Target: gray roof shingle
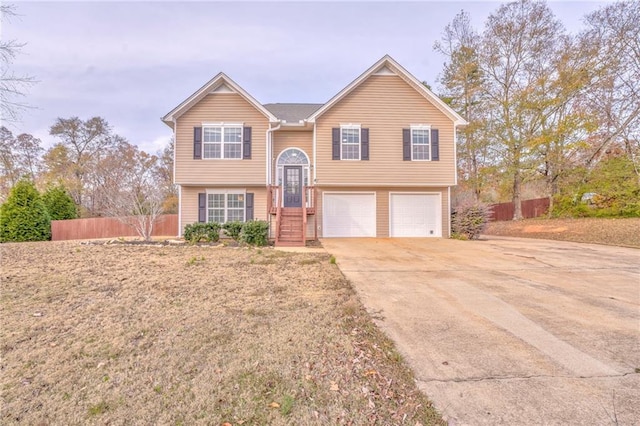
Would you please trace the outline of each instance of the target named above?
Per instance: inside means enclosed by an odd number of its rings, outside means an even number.
[[[322,106],[324,104],[296,103],[271,103],[262,105],[279,119],[284,120],[289,123],[299,122],[301,120],[305,119]]]

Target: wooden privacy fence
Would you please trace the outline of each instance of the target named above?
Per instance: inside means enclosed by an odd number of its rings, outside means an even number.
[[[547,213],[549,206],[549,198],[541,198],[535,199],[521,201],[522,218],[533,218],[541,216]],[[492,212],[491,221],[503,221],[512,220],[513,218],[515,208],[513,202],[506,203],[492,204]]]
[[[51,221],[52,241],[62,240],[86,239],[99,238],[110,238],[138,236],[135,230],[114,218],[104,217],[93,218],[66,220]],[[178,236],[178,214],[160,216],[154,226],[152,236]]]

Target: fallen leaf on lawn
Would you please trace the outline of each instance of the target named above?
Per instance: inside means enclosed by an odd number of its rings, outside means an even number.
[[[226,422],[221,425],[222,426],[232,426],[232,424],[228,422]]]
[[[279,408],[280,406],[280,404],[276,402],[273,402],[269,404],[269,407],[274,408]]]
[[[364,373],[365,377],[366,376],[376,375],[377,373],[377,371],[375,370],[369,370]]]
[[[339,391],[339,387],[337,383],[335,382],[331,382],[330,390],[333,391]]]

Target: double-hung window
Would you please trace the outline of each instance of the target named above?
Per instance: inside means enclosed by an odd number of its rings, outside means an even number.
[[[431,156],[430,149],[431,145],[430,136],[430,130],[431,130],[429,126],[411,126],[411,146],[412,160],[431,160]]]
[[[361,131],[360,126],[349,125],[347,126],[341,126],[340,130],[341,132],[341,147],[340,151],[342,160],[361,160]]]
[[[245,221],[245,193],[232,193],[227,192],[223,193],[207,193],[207,218],[208,222],[214,222],[223,223],[231,221]]]
[[[208,159],[242,159],[242,137],[243,127],[240,125],[213,125],[209,126],[203,126],[203,158]]]

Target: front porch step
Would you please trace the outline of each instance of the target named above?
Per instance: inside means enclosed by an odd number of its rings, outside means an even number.
[[[304,246],[305,244],[303,233],[304,222],[303,217],[304,213],[302,208],[282,208],[281,212],[279,233],[276,245],[279,246]]]

